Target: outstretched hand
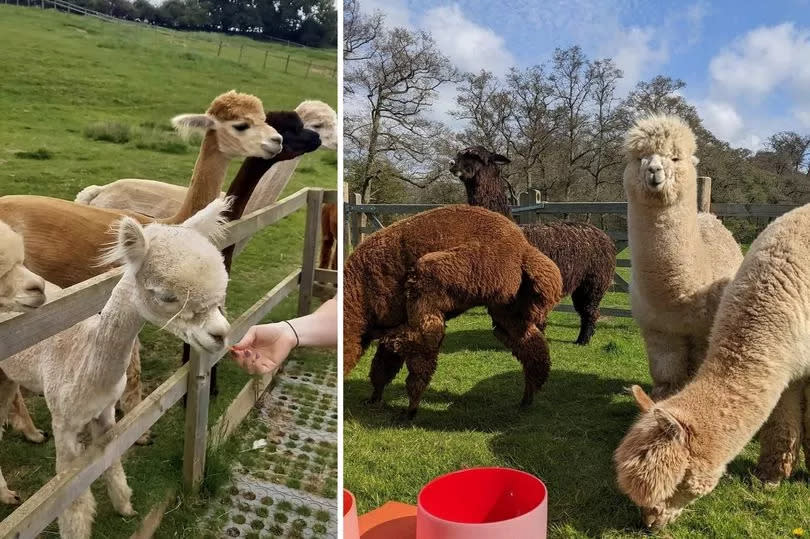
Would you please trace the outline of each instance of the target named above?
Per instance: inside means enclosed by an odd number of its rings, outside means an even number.
[[[231,347],[232,356],[239,365],[250,374],[265,374],[273,372],[282,364],[296,344],[296,338],[291,328],[285,323],[274,323],[251,327],[242,339],[236,344]]]

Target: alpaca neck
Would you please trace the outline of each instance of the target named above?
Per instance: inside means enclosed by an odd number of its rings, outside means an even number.
[[[94,330],[94,335],[90,335],[92,355],[87,356],[88,361],[80,362],[76,379],[84,385],[99,387],[114,387],[125,374],[130,361],[132,348],[144,321],[132,303],[132,292],[134,288],[133,277],[127,271],[113,290],[109,299],[99,315]]]
[[[265,173],[279,160],[277,158],[269,159],[250,157],[245,160],[230,185],[226,195],[228,197],[234,196],[233,204],[226,215],[228,220],[236,220],[242,217],[246,206],[256,186]]]
[[[628,205],[628,237],[632,255],[632,266],[634,286],[643,287],[650,286],[655,297],[662,297],[663,288],[680,298],[691,292],[693,288],[704,286],[701,273],[704,267],[700,262],[703,257],[703,247],[697,222],[696,189],[693,184],[673,203],[663,206],[653,206],[631,201]],[[662,288],[662,278],[667,285]]]
[[[468,205],[479,206],[504,215],[511,218],[511,212],[509,208],[507,199],[502,188],[502,181],[499,175],[499,171],[495,165],[489,165],[481,168],[476,176],[469,181],[464,183],[467,196]]]
[[[766,346],[752,346],[749,340],[728,338],[719,346],[714,346],[711,353],[699,370],[694,380],[681,391],[660,405],[675,412],[676,417],[682,417],[695,433],[690,447],[693,457],[703,460],[709,469],[723,466],[733,459],[753,437],[770,415],[791,378],[790,370],[773,364],[772,350]]]
[[[195,164],[190,184],[183,202],[177,213],[173,216],[159,221],[166,224],[180,224],[205,207],[211,202],[220,196],[230,159],[219,150],[216,131],[208,130],[203,140],[198,157]]]
[[[276,202],[282,192],[287,185],[302,157],[300,156],[286,161],[278,162],[262,176],[248,202],[243,213],[249,213],[268,206]]]

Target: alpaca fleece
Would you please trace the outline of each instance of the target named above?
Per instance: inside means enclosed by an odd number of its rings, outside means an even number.
[[[547,224],[519,225],[529,242],[552,260],[559,268],[563,281],[563,295],[571,295],[574,307],[581,319],[580,331],[575,343],[584,345],[589,342],[594,332],[599,315],[599,305],[605,293],[612,283],[616,262],[615,246],[607,234],[593,225],[573,222],[556,222]],[[463,182],[467,194],[468,204],[483,207],[510,217],[511,213],[504,190],[504,182],[500,176],[498,164],[508,162],[507,158],[490,152],[479,145],[460,151],[450,169]]]
[[[522,405],[531,404],[534,393],[547,379],[550,366],[548,347],[543,334],[548,314],[559,301],[562,291],[562,280],[555,264],[528,243],[518,227],[505,217],[482,208],[455,205],[436,209],[403,219],[367,238],[348,258],[344,272],[344,373],[352,371],[371,339],[381,339],[369,373],[374,389],[371,402],[381,400],[383,389],[406,363],[409,372],[406,385],[410,400],[408,411],[410,418],[416,413],[422,393],[429,383],[435,369],[446,320],[476,306],[486,306],[493,321],[495,334],[513,353],[523,366],[525,383]]]
[[[728,464],[744,447],[768,418],[784,391],[801,396],[801,390],[796,388],[810,372],[810,234],[810,205],[805,205],[778,218],[754,241],[733,281],[725,289],[712,327],[706,356],[692,380],[677,394],[655,404],[637,387],[633,390],[643,413],[629,431],[616,451],[615,459],[619,488],[641,507],[647,526],[661,527],[676,517],[689,502],[712,491]]]

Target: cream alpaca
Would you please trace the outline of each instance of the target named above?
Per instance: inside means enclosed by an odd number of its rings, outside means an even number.
[[[651,116],[637,122],[626,136],[625,150],[628,161],[624,174],[624,186],[628,201],[628,232],[632,264],[631,301],[633,316],[639,325],[646,345],[653,385],[652,397],[656,400],[668,396],[684,385],[704,357],[710,329],[723,289],[733,277],[742,260],[741,250],[731,234],[714,215],[697,212],[695,138],[687,124],[675,116]]]
[[[103,186],[90,186],[77,194],[76,201],[98,207],[135,211],[158,218],[164,218],[172,215],[179,210],[188,192],[188,188],[159,181],[144,179],[121,179]],[[287,184],[302,157],[295,158],[276,163],[264,174],[251,195],[244,214],[257,210],[275,202]],[[337,148],[337,121],[335,111],[325,103],[318,101],[303,101],[295,110],[303,122],[305,128],[318,132],[323,147],[334,150]]]
[[[221,212],[226,209],[225,201],[217,200],[179,226],[152,224],[144,228],[134,219],[124,217],[117,226],[117,242],[104,258],[109,263],[124,262],[125,270],[102,312],[0,363],[0,369],[10,378],[0,385],[0,413],[6,414],[17,384],[44,394],[51,416],[56,449],[56,471],[60,472],[70,467],[71,463],[83,451],[77,436],[88,426],[94,440],[115,425],[114,407],[124,389],[131,349],[145,320],[164,328],[197,348],[213,353],[225,346],[229,325],[222,313],[227,280],[221,254],[208,239],[221,231]],[[62,536],[83,538],[90,536],[95,506],[93,495],[88,488],[58,519]],[[132,515],[131,494],[120,460],[116,459],[104,474],[110,498],[116,511],[123,515]]]
[[[738,454],[766,420],[789,384],[793,386],[810,373],[810,205],[805,205],[775,220],[753,243],[732,283],[726,289],[717,312],[706,357],[693,379],[682,391],[661,402],[653,403],[637,386],[633,389],[643,413],[624,438],[615,454],[619,487],[641,508],[648,526],[661,527],[676,517],[689,502],[712,491],[730,461]]]

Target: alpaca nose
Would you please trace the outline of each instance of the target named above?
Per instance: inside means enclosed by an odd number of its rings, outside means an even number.
[[[270,137],[269,136],[269,140],[274,143],[281,145],[283,140],[283,137],[279,134],[277,134]]]
[[[39,278],[31,281],[25,287],[25,291],[31,293],[44,294],[45,288],[44,279]]]
[[[226,333],[213,332],[209,332],[209,335],[214,342],[220,347],[224,347],[225,343]]]
[[[648,171],[653,174],[659,172],[664,169],[663,168],[661,164],[653,163],[648,166]]]

